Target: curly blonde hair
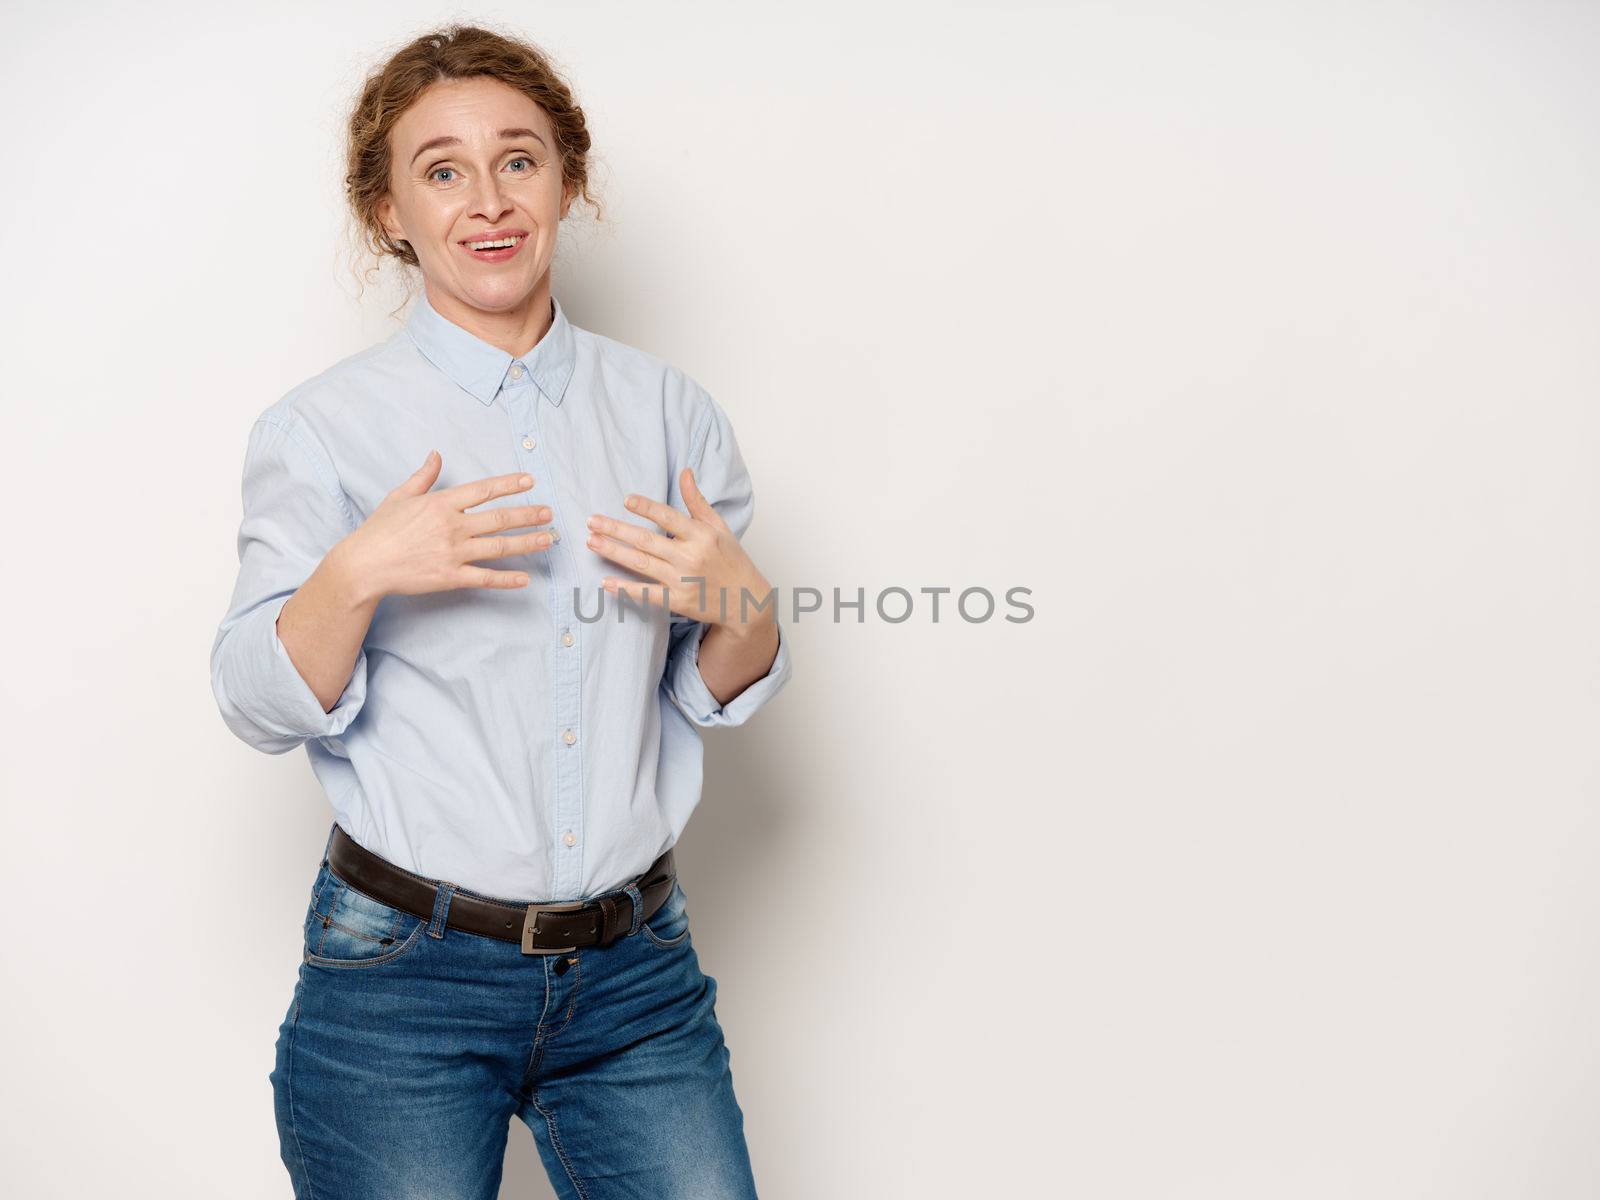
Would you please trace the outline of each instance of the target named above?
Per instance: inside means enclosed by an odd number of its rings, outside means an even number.
[[[377,206],[389,190],[391,159],[390,133],[403,113],[435,82],[479,77],[495,78],[535,101],[550,118],[561,166],[564,190],[594,206],[600,219],[600,206],[590,191],[589,154],[591,143],[583,110],[574,99],[572,90],[543,51],[527,41],[475,25],[453,24],[420,36],[391,55],[367,76],[348,121],[344,190],[364,248],[382,260],[387,256],[416,267],[419,260],[408,243],[391,238],[377,217]]]

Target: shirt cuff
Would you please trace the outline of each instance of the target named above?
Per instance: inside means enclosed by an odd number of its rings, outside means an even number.
[[[775,658],[767,673],[749,684],[725,705],[720,705],[705,683],[698,666],[698,655],[701,642],[712,626],[704,622],[696,622],[696,628],[686,633],[674,651],[670,682],[672,694],[691,721],[702,727],[741,725],[770,700],[788,681],[791,670],[786,638],[781,622],[777,623],[779,641]]]
[[[226,656],[218,690],[227,722],[252,744],[277,752],[310,738],[339,736],[350,726],[365,702],[367,687],[367,661],[364,646],[359,652],[350,679],[334,708],[326,713],[310,686],[300,674],[277,633],[276,620],[289,596],[259,607],[230,632],[232,653]]]

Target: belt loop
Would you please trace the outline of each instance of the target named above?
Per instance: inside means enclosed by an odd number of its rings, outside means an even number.
[[[637,933],[641,923],[641,917],[643,904],[640,892],[635,881],[630,881],[623,889],[629,897],[631,902],[632,924],[626,936],[631,936]]]
[[[434,906],[428,927],[428,936],[442,940],[447,925],[448,913],[455,888],[453,884],[442,881],[437,884]]]
[[[337,819],[331,824],[322,855],[322,863],[327,863],[329,852],[338,828]]]

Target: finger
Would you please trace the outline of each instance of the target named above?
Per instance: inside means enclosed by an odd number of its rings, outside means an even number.
[[[691,469],[686,467],[680,474],[680,490],[685,499],[686,506],[692,516],[722,529],[731,530],[722,517],[701,491]]]
[[[530,581],[529,574],[519,571],[467,566],[462,568],[459,586],[504,589],[526,586]]]
[[[629,510],[647,518],[676,536],[680,536],[692,530],[692,521],[688,516],[671,506],[649,498],[630,493],[624,499],[624,504]]]
[[[534,478],[526,473],[511,473],[472,481],[444,489],[437,494],[448,498],[451,507],[461,510],[507,495],[527,490],[533,486]]]
[[[596,513],[588,522],[590,531],[611,537],[668,562],[674,561],[681,547],[676,540],[637,525]]]
[[[390,496],[403,495],[418,495],[426,493],[437,480],[442,464],[442,459],[436,449],[430,449],[420,468],[390,492]]]
[[[522,505],[518,506],[507,506],[466,514],[461,524],[465,531],[470,535],[495,532],[532,525],[548,523],[552,518],[552,511],[548,505]]]
[[[468,562],[536,552],[546,549],[555,542],[553,536],[549,531],[538,531],[517,536],[500,534],[466,539],[463,551]]]
[[[608,576],[602,582],[603,589],[613,595],[623,594],[629,596],[637,605],[670,609],[670,593],[660,584],[645,583],[621,580]]]
[[[587,543],[590,549],[608,559],[660,583],[664,582],[676,572],[676,568],[669,563],[653,555],[611,538],[603,534],[591,533]]]

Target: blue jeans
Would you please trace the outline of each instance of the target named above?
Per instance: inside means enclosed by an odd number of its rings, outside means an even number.
[[[743,1200],[757,1196],[724,1038],[714,1010],[716,979],[702,973],[691,939],[685,893],[677,883],[658,910],[607,946],[586,946],[565,954],[525,955],[518,944],[445,927],[453,886],[439,883],[432,918],[419,918],[358,893],[332,872],[325,856],[314,882],[305,922],[305,949],[292,1002],[280,1027],[272,1082],[282,1159],[301,1200],[496,1200],[512,1116],[528,1123],[556,1194],[564,1200]]]

